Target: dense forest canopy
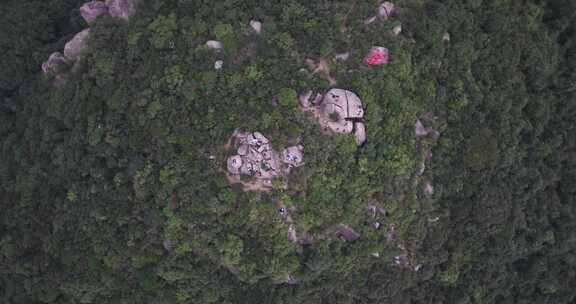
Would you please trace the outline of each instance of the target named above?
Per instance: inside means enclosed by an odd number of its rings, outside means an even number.
[[[379,1],[143,0],[129,21],[104,15],[88,25],[78,11],[85,0],[7,0],[0,7],[0,199],[0,299],[2,303],[570,303],[576,299],[576,87],[576,2],[568,0],[397,0],[394,15],[369,23],[364,21],[377,13]],[[263,132],[275,149],[296,144],[304,146],[304,164],[276,182],[271,191],[245,191],[225,178],[226,142],[236,129]],[[366,142],[358,147],[353,137],[324,133],[312,116],[299,110],[298,95],[308,90],[322,92],[334,87],[350,90],[359,96],[365,108]],[[41,64],[85,28],[91,28],[87,49],[74,65],[66,67],[64,81],[57,86],[53,75],[42,73]],[[375,45],[389,49],[390,63],[367,67],[362,58]],[[295,229],[312,240],[301,244],[291,242],[279,206],[291,211]],[[330,72],[311,74],[306,61],[326,62]],[[353,229],[360,237],[352,242],[337,233],[342,226]],[[252,19],[262,22],[262,34],[257,34],[249,25]],[[221,52],[205,46],[210,39],[222,42]],[[425,136],[414,135],[417,121],[426,132]],[[349,60],[336,60],[334,56],[349,52]],[[223,61],[222,69],[214,69],[217,60]]]

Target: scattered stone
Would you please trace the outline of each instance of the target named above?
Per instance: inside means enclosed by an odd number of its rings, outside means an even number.
[[[402,26],[400,25],[395,26],[392,30],[392,33],[397,36],[402,32]]]
[[[422,137],[426,136],[430,133],[430,129],[424,127],[421,121],[419,120],[417,120],[415,124],[415,133],[416,137]]]
[[[335,59],[344,61],[348,60],[350,56],[350,52],[346,52],[344,53],[340,53],[335,55]]]
[[[286,283],[290,285],[294,285],[298,283],[299,281],[295,276],[291,275],[287,275]]]
[[[99,16],[104,15],[108,13],[108,7],[104,2],[100,1],[91,1],[86,3],[80,7],[80,13],[84,20],[89,24],[90,24],[96,20]]]
[[[449,42],[451,37],[450,38],[450,34],[447,32],[446,31],[443,35],[442,40],[445,42]]]
[[[214,68],[217,70],[221,70],[223,67],[224,62],[221,60],[217,60],[214,64]]]
[[[219,41],[214,40],[210,40],[206,42],[206,46],[211,49],[220,50],[223,48],[223,44]]]
[[[434,191],[433,186],[430,181],[426,181],[424,187],[424,193],[427,197],[431,197],[433,195]]]
[[[258,21],[254,20],[251,20],[249,23],[252,28],[257,34],[261,34],[262,28],[262,23]]]
[[[377,258],[381,256],[380,255],[379,252],[370,253],[372,254],[370,255]]]
[[[388,20],[391,16],[393,13],[395,9],[395,5],[392,2],[386,1],[382,3],[381,3],[378,9],[378,15],[381,20]]]
[[[44,73],[44,74],[48,74],[55,75],[59,74],[64,66],[65,66],[67,62],[65,57],[59,52],[53,52],[49,57],[47,61],[42,64],[42,69]]]
[[[386,235],[386,241],[387,243],[391,243],[395,241],[396,233],[395,229],[395,225],[391,223],[390,228]]]
[[[356,143],[359,147],[360,146],[366,141],[365,127],[364,123],[360,122],[359,122],[355,124],[355,134],[354,134]]]
[[[359,234],[350,227],[346,225],[340,223],[337,227],[337,233],[344,237],[348,242],[351,242],[357,240],[360,236],[360,234]]]
[[[296,229],[294,224],[290,224],[288,228],[288,240],[293,243],[296,243],[298,240],[296,232]]]
[[[389,50],[383,47],[375,46],[376,47],[372,47],[368,54],[366,55],[364,59],[364,63],[371,66],[376,65],[384,65],[389,64]]]
[[[394,263],[395,264],[399,266],[402,266],[407,264],[408,263],[408,259],[406,254],[402,254],[397,256],[396,255],[393,259]]]
[[[310,90],[305,93],[300,95],[299,97],[300,105],[305,108],[309,108],[311,106],[311,102],[310,99],[312,95],[313,92]]]
[[[175,243],[171,240],[169,239],[167,239],[163,241],[163,246],[165,249],[165,250],[170,252],[173,251],[174,247],[175,247]]]
[[[421,264],[419,264],[414,267],[414,271],[417,272],[420,270],[422,270],[420,269],[424,266]]]
[[[90,36],[90,29],[85,29],[74,36],[72,40],[65,44],[64,51],[64,55],[68,61],[69,60],[74,61],[80,58],[81,53],[86,49],[89,36]]]
[[[106,4],[108,8],[109,13],[112,17],[119,18],[126,20],[135,15],[137,7],[138,0],[106,0]]]
[[[373,224],[373,228],[377,230],[381,227],[381,224],[378,222],[374,222]]]

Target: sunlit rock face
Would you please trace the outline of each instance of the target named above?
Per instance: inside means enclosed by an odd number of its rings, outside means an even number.
[[[89,24],[93,22],[99,17],[108,13],[108,7],[104,2],[100,1],[92,1],[86,3],[80,7],[80,13],[84,20]]]
[[[48,74],[55,75],[59,74],[63,68],[66,64],[66,58],[59,52],[53,52],[49,57],[47,61],[42,64],[42,69],[44,73],[44,74]]]
[[[78,59],[83,51],[86,49],[88,40],[90,35],[90,29],[85,29],[74,36],[74,38],[67,43],[64,48],[64,55],[66,59],[74,61]]]
[[[135,14],[137,8],[138,0],[106,0],[106,4],[108,7],[109,14],[113,17],[122,19],[127,20]]]

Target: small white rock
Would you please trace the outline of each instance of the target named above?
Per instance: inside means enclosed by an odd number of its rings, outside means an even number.
[[[400,25],[395,26],[392,30],[392,33],[397,36],[402,32],[402,26]]]
[[[206,46],[211,49],[220,50],[223,48],[223,44],[219,41],[214,40],[210,40],[206,42]]]
[[[348,60],[350,56],[350,52],[346,52],[344,53],[340,53],[335,55],[335,59],[344,61]]]
[[[258,34],[260,34],[262,30],[262,23],[258,21],[254,20],[251,20],[249,23],[253,30]]]
[[[214,68],[217,70],[221,70],[223,66],[224,62],[221,60],[217,60],[214,64]]]

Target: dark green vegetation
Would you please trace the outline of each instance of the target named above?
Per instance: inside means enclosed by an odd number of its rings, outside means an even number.
[[[85,26],[77,10],[83,1],[55,0],[51,1],[9,1],[0,7],[0,141],[0,300],[11,303],[569,303],[576,298],[576,129],[576,71],[575,3],[569,0],[527,1],[500,0],[398,1],[401,10],[394,20],[366,27],[361,22],[375,11],[376,1],[161,1],[146,1],[130,24],[104,18],[94,24],[90,49],[77,72],[62,89],[53,89],[38,68],[43,61]],[[236,126],[262,131],[280,147],[302,135],[307,164],[290,175],[290,189],[263,194],[243,193],[229,186],[221,171],[224,143]],[[351,49],[352,60],[331,64],[332,74],[342,87],[355,91],[365,103],[368,143],[357,149],[351,136],[327,137],[314,122],[296,109],[296,93],[309,88],[327,89],[328,83],[300,72],[306,58],[328,57]],[[422,158],[412,131],[415,120],[429,110],[438,116],[435,127],[443,134],[435,144],[433,161],[424,178],[433,179],[436,192],[431,200],[422,195],[421,182],[414,174]],[[294,218],[299,231],[309,231],[317,237],[313,245],[302,249],[286,241],[286,230],[272,202],[278,199],[299,209]],[[393,63],[383,68],[360,69],[361,56],[374,44],[389,47]],[[385,228],[395,223],[398,241],[407,248],[410,267],[393,267],[391,257],[400,253],[396,245],[386,244]],[[380,231],[370,229],[365,204],[379,205],[388,211]],[[348,244],[329,230],[344,221],[363,235],[359,240]],[[264,35],[256,37],[244,25],[253,17],[264,21]],[[222,40],[226,51],[218,55],[203,46],[206,39]],[[400,20],[404,30],[399,38],[386,33]],[[289,273],[302,280],[296,286],[283,283]],[[224,70],[215,73],[213,62],[224,58]],[[452,33],[450,43],[441,41],[444,31]],[[369,257],[375,250],[382,253],[380,258]]]

